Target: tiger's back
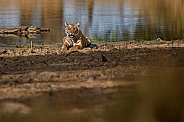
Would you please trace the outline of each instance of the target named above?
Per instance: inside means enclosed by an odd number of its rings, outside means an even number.
[[[80,24],[79,23],[75,24],[69,24],[65,23],[65,31],[66,35],[63,39],[63,43],[62,50],[70,49],[71,50],[84,49],[82,48],[88,47],[90,46],[92,42],[90,38],[83,35],[82,31],[79,28]]]

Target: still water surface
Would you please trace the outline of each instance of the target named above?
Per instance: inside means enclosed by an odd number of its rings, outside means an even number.
[[[4,37],[0,37],[0,44],[2,45],[27,44],[31,41],[38,44],[43,43],[61,43],[64,36],[64,23],[75,23],[80,22],[83,33],[87,35],[95,41],[102,41],[108,42],[113,41],[136,40],[154,40],[158,38],[158,37],[165,40],[175,40],[184,38],[184,0],[154,0],[150,1],[146,0],[83,0],[31,0],[27,1],[19,0],[0,0],[0,28],[8,27],[27,26],[31,25],[35,26],[51,28],[51,32],[40,35],[33,39],[21,38]]]

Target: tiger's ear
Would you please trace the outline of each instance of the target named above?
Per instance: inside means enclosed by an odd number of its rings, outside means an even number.
[[[68,25],[68,23],[65,23],[65,27],[69,26]]]
[[[80,27],[80,23],[75,24],[78,26],[76,27]]]

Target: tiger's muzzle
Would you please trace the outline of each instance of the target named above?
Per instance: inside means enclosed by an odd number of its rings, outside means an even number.
[[[75,36],[75,34],[73,33],[69,33],[69,37],[72,38],[76,37]]]

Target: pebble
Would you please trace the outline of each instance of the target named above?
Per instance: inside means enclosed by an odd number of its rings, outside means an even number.
[[[22,80],[23,83],[27,83],[31,82],[31,78],[29,77],[27,77]]]
[[[93,82],[97,79],[98,75],[96,74],[92,74],[92,76],[91,74],[87,80],[88,83],[92,83]]]
[[[92,92],[96,92],[94,93],[99,92],[101,91],[101,87],[97,87],[99,86],[95,87],[92,89]]]

